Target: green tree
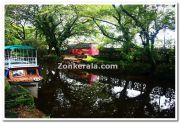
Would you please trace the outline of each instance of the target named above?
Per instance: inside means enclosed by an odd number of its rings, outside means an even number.
[[[28,29],[33,26],[34,21],[34,17],[36,13],[38,6],[36,5],[6,5],[5,8],[6,11],[5,16],[5,30],[6,40],[7,42],[15,39],[18,40],[22,41],[26,40],[27,32],[26,34],[26,29]]]
[[[46,41],[49,47],[49,54],[53,47],[54,48],[57,55],[61,55],[60,53],[60,49],[65,41],[66,40],[71,37],[81,35],[86,35],[90,34],[90,25],[87,20],[87,19],[80,17],[76,8],[76,6],[72,5],[65,5],[67,6],[61,5],[50,5],[52,6],[45,5],[44,7],[43,5],[36,18],[36,26],[45,37],[46,39]]]
[[[84,8],[83,12],[82,10],[82,16],[89,18],[91,18],[96,25],[98,29],[99,29],[101,34],[110,39],[112,44],[116,42],[118,42],[120,45],[121,43],[123,48],[123,52],[127,57],[125,58],[128,58],[128,55],[131,55],[130,48],[132,48],[136,45],[132,42],[137,32],[137,28],[132,28],[135,24],[130,17],[127,16],[123,14],[122,10],[114,5],[97,5],[99,6],[91,5],[87,5]]]
[[[156,61],[154,57],[154,43],[158,33],[159,33],[159,31],[166,27],[167,27],[170,29],[174,29],[175,27],[175,17],[174,11],[175,13],[174,5],[140,5],[136,6],[128,5],[122,6],[124,5],[120,5],[116,7],[119,8],[120,8],[124,14],[125,15],[131,18],[135,23],[139,30],[139,35],[141,39],[143,45],[148,57],[149,57],[153,69],[154,69],[156,65]]]
[[[144,47],[145,55],[147,55],[149,59],[149,62],[152,64],[153,68],[156,66],[156,61],[154,55],[154,43],[159,32],[161,30],[164,28],[174,29],[175,21],[174,15],[175,10],[174,9],[174,5],[123,5],[125,6],[119,5],[101,5],[97,6],[93,5],[86,5],[86,6],[82,13],[87,17],[92,18],[92,19],[99,29],[103,35],[112,40],[112,42],[121,42],[123,45],[123,52],[128,55],[129,53],[129,49],[133,47],[134,48],[136,44],[132,43],[134,39],[136,34],[139,33],[140,38]]]

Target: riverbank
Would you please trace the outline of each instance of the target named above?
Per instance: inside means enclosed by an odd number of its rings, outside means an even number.
[[[116,65],[119,67],[116,69],[109,69],[103,70],[105,69],[99,69],[95,71],[99,71],[103,73],[109,73],[109,71],[113,71],[113,73],[121,75],[126,75],[141,76],[141,75],[145,76],[152,77],[156,78],[160,80],[174,80],[175,82],[175,65],[173,64],[164,64],[166,63],[157,64],[154,70],[153,71],[151,65],[147,63],[135,62],[116,61],[113,61],[101,59],[88,56],[87,58],[83,59],[83,63],[86,64],[88,64],[93,63],[99,65],[97,66],[105,65],[109,65],[114,64],[112,65]]]
[[[143,62],[129,62],[121,60],[117,61],[113,61],[105,59],[102,59],[94,57],[88,56],[87,58],[83,58],[80,63],[74,62],[72,59],[68,61],[58,60],[54,57],[53,59],[50,59],[50,56],[46,58],[46,60],[40,60],[40,65],[43,69],[44,68],[48,66],[48,69],[51,69],[55,71],[57,69],[59,69],[59,64],[57,63],[63,62],[61,63],[66,65],[68,64],[72,65],[72,63],[78,64],[82,64],[86,65],[87,64],[91,65],[91,63],[98,65],[98,68],[102,66],[100,65],[116,65],[118,66],[117,69],[82,69],[91,73],[98,74],[100,74],[99,73],[104,75],[125,78],[137,80],[146,80],[151,81],[149,80],[161,82],[161,84],[166,84],[170,82],[175,82],[175,64],[172,63],[170,64],[165,63],[157,64],[154,70],[152,70],[151,64]],[[48,65],[51,64],[51,66]]]
[[[10,85],[8,81],[5,80],[5,118],[43,118],[47,117],[44,113],[38,110],[35,106],[35,104],[33,96],[23,87],[19,85]]]

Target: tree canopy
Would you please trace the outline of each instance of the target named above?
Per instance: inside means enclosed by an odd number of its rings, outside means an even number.
[[[41,46],[48,48],[49,54],[53,48],[58,56],[61,54],[60,52],[63,45],[67,40],[75,37],[80,39],[81,36],[87,37],[94,37],[97,43],[101,42],[101,44],[112,43],[119,42],[117,43],[121,44],[125,54],[129,55],[129,49],[138,47],[135,40],[138,34],[138,40],[141,40],[144,50],[146,54],[149,58],[151,63],[155,65],[154,52],[154,45],[155,41],[159,41],[156,38],[160,31],[166,29],[175,30],[175,5],[145,5],[119,5],[115,4],[111,5],[74,5],[68,4],[70,5],[6,5],[5,24],[5,44],[24,44],[35,45],[36,47]]]

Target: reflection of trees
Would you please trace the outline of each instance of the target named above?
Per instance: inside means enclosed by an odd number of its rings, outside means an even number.
[[[145,112],[150,112],[148,111],[154,112],[150,114],[153,115],[150,117],[157,117],[156,115],[157,113],[161,115],[158,117],[176,117],[174,116],[175,112],[175,93],[173,89],[167,88],[169,89],[164,89],[160,87],[154,87],[151,92],[149,96],[150,98],[150,102],[149,102],[151,105],[152,110],[148,110]],[[149,108],[148,106],[147,109]]]
[[[120,85],[121,86],[123,86],[123,90],[121,92],[117,92],[122,94],[121,95],[120,98],[117,99],[115,95],[118,93],[116,93],[113,98],[113,96],[111,92],[111,90],[115,85],[119,85],[119,80],[108,77],[103,77],[103,79],[100,79],[107,83],[106,84],[98,83],[97,83],[90,87],[86,86],[84,88],[80,88],[73,86],[71,86],[71,89],[74,88],[74,90],[78,90],[73,94],[74,98],[77,98],[74,100],[79,100],[84,108],[89,109],[87,110],[92,112],[88,115],[93,114],[94,117],[106,117],[104,116],[113,117],[119,117],[123,116],[121,112],[126,112],[123,114],[127,114],[128,110],[127,112],[128,106],[130,110],[129,112],[130,114],[133,113],[132,110],[136,110],[135,109],[133,104],[135,104],[134,101],[130,101],[132,102],[132,106],[129,106],[126,104],[130,104],[127,96],[127,89],[132,89],[133,87],[136,89],[143,90],[139,87],[138,87],[136,83],[134,84],[133,85],[131,81],[131,87],[128,80],[127,82],[124,80],[122,81]],[[108,80],[109,81],[114,84],[107,84]],[[103,90],[102,92],[102,85],[106,87]],[[124,116],[127,117],[133,117],[131,116]],[[106,95],[107,96],[102,96],[102,95]],[[64,79],[67,80],[67,79],[68,78]],[[84,103],[85,105],[85,106],[83,105]],[[118,114],[118,115],[116,114],[117,112]],[[107,98],[102,98],[105,97]],[[77,81],[76,82],[77,84]],[[114,81],[116,82],[113,82]]]
[[[71,115],[73,115],[75,117],[94,117],[91,115],[94,115],[94,111],[97,111],[97,109],[99,105],[100,102],[104,101],[108,102],[110,100],[109,97],[110,97],[106,91],[106,87],[105,85],[100,83],[96,83],[91,86],[87,85],[89,84],[77,85],[77,81],[74,81],[70,83],[72,84],[67,84],[68,82],[63,83],[63,92],[70,101],[72,105],[71,110]],[[67,95],[67,93],[68,91],[72,93],[68,93],[70,95]],[[74,114],[72,113],[73,111],[74,113]]]
[[[56,71],[55,74],[49,75],[51,78],[51,82],[46,83],[44,87],[42,87],[43,93],[47,94],[48,98],[45,97],[44,101],[49,101],[44,104],[52,115],[52,117],[120,117],[124,118],[129,117],[172,117],[170,116],[165,116],[160,114],[167,114],[163,109],[160,113],[153,110],[157,106],[150,102],[152,97],[154,100],[154,97],[149,95],[154,93],[152,91],[155,85],[151,83],[146,85],[142,83],[130,81],[122,80],[115,78],[104,76],[99,76],[99,82],[94,83],[90,86],[84,79],[79,79],[76,75],[74,80],[74,77],[72,73],[68,72],[62,72]],[[168,99],[165,103],[173,102],[173,100]],[[172,93],[168,93],[169,91],[164,95],[175,95]],[[169,109],[165,111],[172,111]],[[170,113],[173,115],[173,112]],[[161,90],[162,92],[165,90]]]
[[[56,99],[56,95],[55,94],[56,90],[60,87],[59,83],[57,82],[58,78],[58,73],[59,73],[58,71],[60,70],[55,70],[53,73],[52,70],[50,68],[46,68],[48,69],[45,69],[45,74],[48,75],[44,79],[41,84],[41,88],[39,89],[38,96],[39,97],[38,100],[37,105],[41,110],[49,115],[53,114],[52,113],[52,108],[54,105],[54,100]],[[55,71],[55,75],[54,73]]]
[[[114,115],[118,117],[171,117],[170,115],[166,115],[169,113],[165,113],[164,109],[162,112],[163,113],[154,112],[154,105],[148,102],[150,102],[150,94],[152,93],[154,86],[155,88],[156,83],[148,83],[147,85],[138,83],[134,82],[128,81],[123,80],[123,83],[121,80],[121,85],[119,82],[119,86],[122,88],[123,86],[123,90],[120,91],[116,93],[113,93],[114,96],[113,97],[114,102],[111,103],[113,103],[116,105],[117,105]],[[129,90],[130,89],[141,91],[140,92],[141,95],[139,95],[134,98],[130,98],[127,94],[127,90]],[[170,110],[166,112],[170,112],[172,113],[171,114],[172,115],[174,115],[174,111],[171,112],[170,108]],[[167,100],[166,99],[165,103],[170,102],[171,99]],[[148,109],[149,112],[147,112],[147,107]],[[169,95],[173,95],[171,94],[166,94]],[[146,87],[147,86],[147,89]],[[172,92],[172,89],[171,90]],[[120,98],[117,98],[118,97]]]
[[[131,91],[135,90],[141,94],[142,94],[144,90],[143,89],[143,85],[137,84],[138,83],[134,83],[131,81],[126,81],[124,80],[120,83],[122,83],[121,86],[123,86],[123,90],[119,92],[114,95],[113,102],[116,106],[116,111],[115,109],[114,116],[117,117],[143,117],[141,116],[145,113],[141,112],[139,112],[143,110],[143,107],[141,107],[142,101],[142,99],[137,97],[133,98],[135,97],[129,97],[127,93],[128,93],[128,90]],[[121,95],[117,97],[119,98],[117,98],[116,94],[120,93],[119,94]],[[137,116],[138,115],[140,116]]]

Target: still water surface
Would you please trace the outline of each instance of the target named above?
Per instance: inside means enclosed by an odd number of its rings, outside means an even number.
[[[96,74],[92,73],[82,70],[61,70],[49,68],[44,67],[42,71],[44,82],[40,83],[37,92],[36,104],[37,108],[44,112],[44,113],[52,118],[166,118],[164,117],[171,118],[175,117],[175,95],[174,82],[170,82],[174,86],[170,86],[165,84],[158,84],[161,82],[152,81],[148,82],[143,80],[125,79],[121,78],[116,75],[111,76],[112,72],[109,73],[109,75],[103,75],[100,73],[96,72]]]

